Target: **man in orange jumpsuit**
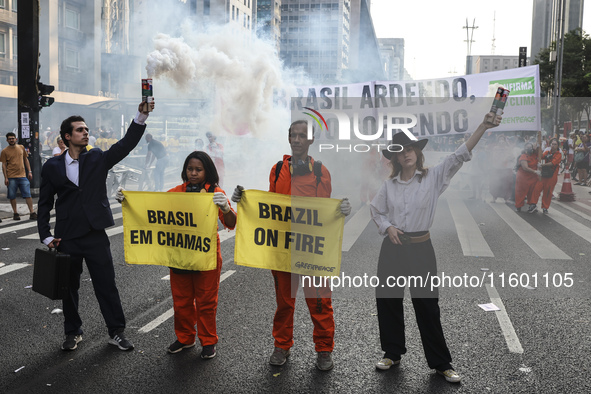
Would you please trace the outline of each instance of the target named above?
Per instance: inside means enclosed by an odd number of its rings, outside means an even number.
[[[541,180],[537,183],[532,196],[532,204],[537,205],[541,193],[543,192],[542,204],[543,213],[547,215],[549,206],[550,206],[554,188],[556,184],[559,170],[559,165],[562,159],[561,153],[558,147],[558,141],[555,139],[551,139],[550,148],[547,148],[542,155],[541,174]]]
[[[287,195],[329,198],[332,190],[330,173],[325,166],[308,156],[308,150],[314,139],[307,139],[307,121],[300,120],[292,123],[289,129],[288,139],[292,150],[292,156],[284,155],[282,161],[274,165],[269,176],[270,186],[269,191]],[[294,314],[297,291],[301,275],[272,270],[275,286],[277,307],[273,322],[274,350],[269,361],[271,365],[279,366],[283,365],[290,354],[290,349],[293,345]],[[316,365],[318,369],[325,371],[333,368],[332,351],[334,347],[334,332],[335,328],[331,296],[332,292],[329,286],[323,287],[305,286],[303,289],[310,314],[314,325],[313,338],[317,355]],[[350,214],[351,208],[347,198],[342,200],[340,210],[345,215]],[[232,200],[236,202],[240,200],[242,187],[238,186],[234,192]]]
[[[536,204],[532,204],[533,193],[539,178],[539,171],[537,170],[538,158],[537,151],[533,149],[533,144],[528,142],[525,145],[524,153],[519,158],[519,165],[516,176],[515,199],[515,206],[517,211],[520,212],[525,202],[526,198],[529,205],[528,213],[533,213],[537,211]]]

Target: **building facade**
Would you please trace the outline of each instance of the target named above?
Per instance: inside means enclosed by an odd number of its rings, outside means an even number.
[[[541,49],[548,48],[559,36],[560,31],[559,16],[559,7],[564,0],[534,0],[533,5],[532,30],[531,55],[531,59],[535,59],[539,53]],[[566,6],[564,14],[564,23],[565,21],[564,32],[566,33],[582,27],[583,10],[584,0],[566,0]]]
[[[257,32],[260,37],[271,40],[274,44],[278,53],[280,49],[281,23],[281,0],[257,0],[256,19],[257,27]]]
[[[281,5],[280,50],[280,56],[287,67],[303,69],[313,83],[336,83],[341,80],[344,71],[349,67],[350,45],[350,22],[351,4],[350,0],[315,0],[284,0]]]
[[[378,40],[382,62],[387,80],[399,81],[404,79],[404,38],[379,38]]]
[[[482,56],[472,56],[472,73],[483,73],[487,72],[505,70],[519,67],[519,57],[517,56],[486,55]],[[528,57],[526,65],[530,65],[530,60]]]

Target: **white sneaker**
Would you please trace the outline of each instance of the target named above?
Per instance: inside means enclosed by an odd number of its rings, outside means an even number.
[[[391,368],[393,366],[400,364],[400,360],[396,360],[394,361],[388,358],[383,358],[376,364],[376,368],[382,370],[387,370]]]
[[[461,381],[461,377],[460,376],[457,372],[452,369],[448,369],[444,371],[436,370],[438,374],[439,374],[445,377],[446,381],[447,381],[451,383],[457,383]]]

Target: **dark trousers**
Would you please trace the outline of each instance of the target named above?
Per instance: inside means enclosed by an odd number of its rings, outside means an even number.
[[[117,331],[125,328],[125,319],[117,287],[115,281],[115,275],[109,240],[104,230],[94,230],[81,237],[60,242],[59,251],[70,254],[71,258],[70,285],[70,296],[63,300],[64,328],[66,335],[77,334],[82,334],[82,321],[78,312],[79,298],[80,277],[83,269],[82,260],[85,260],[92,282],[95,294],[111,338]]]
[[[154,171],[155,191],[162,191],[164,187],[164,176],[166,167],[168,164],[168,156],[164,156],[163,158],[157,159]]]
[[[404,292],[404,287],[395,287],[387,286],[388,277],[394,278],[403,277],[422,277],[425,281],[429,276],[435,276],[437,272],[435,254],[430,240],[417,244],[393,245],[387,236],[382,243],[378,264],[378,276],[383,287],[378,287],[376,291],[379,328],[382,349],[385,353],[384,357],[397,361],[407,350],[405,346],[405,330],[403,304]],[[425,288],[408,284],[424,351],[429,367],[434,369],[443,370],[451,368],[451,356],[446,343],[441,324],[437,288],[431,292],[429,282]],[[404,282],[400,281],[398,285],[402,286]]]

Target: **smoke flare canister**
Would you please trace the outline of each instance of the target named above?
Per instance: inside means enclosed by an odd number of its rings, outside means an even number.
[[[503,87],[499,87],[494,97],[490,112],[492,112],[496,114],[502,97],[503,93],[505,90]],[[503,106],[504,108],[504,103]]]
[[[142,79],[142,100],[144,103],[144,110],[148,109],[146,110],[149,112],[153,111],[152,110],[150,105],[149,105],[153,100],[153,92],[152,79],[150,78],[148,79]]]
[[[507,99],[510,92],[509,90],[505,89],[504,90],[500,100],[498,104],[497,105],[497,109],[496,113],[497,115],[501,115],[506,104]]]

